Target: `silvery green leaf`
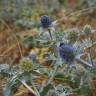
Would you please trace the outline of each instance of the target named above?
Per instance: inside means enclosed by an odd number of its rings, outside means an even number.
[[[80,42],[76,42],[75,41],[74,46],[76,50],[76,54],[78,54],[82,53],[84,48],[83,47],[81,43]]]
[[[17,78],[17,76],[14,76],[10,79],[9,79],[4,89],[4,96],[13,96],[14,89],[19,85],[20,85],[20,83]]]
[[[43,67],[39,64],[35,63],[33,65],[33,70],[37,70],[38,69]]]
[[[53,89],[49,90],[48,94],[46,95],[49,96],[58,96],[57,92],[54,91],[56,90],[51,90]]]
[[[53,24],[51,25],[56,26],[58,21],[56,20],[51,23]]]
[[[41,92],[40,93],[41,96],[46,96],[46,95],[48,92],[49,91],[53,89],[53,86],[51,84],[47,84],[49,85],[44,86]],[[49,96],[48,94],[47,96]],[[51,96],[51,95],[50,94],[50,96]]]
[[[92,43],[90,39],[85,39],[82,44],[82,47],[85,49],[92,46]]]
[[[0,64],[0,72],[3,70],[9,70],[10,67],[9,64]]]
[[[66,92],[64,92],[59,95],[61,96],[68,96],[64,93]]]
[[[45,43],[49,42],[48,41],[43,39],[35,39],[38,41],[42,44]]]
[[[56,40],[57,41],[62,41],[64,39],[65,33],[63,32],[55,32]]]
[[[87,37],[88,36],[91,35],[91,31],[92,29],[90,25],[85,25],[83,31]]]
[[[64,62],[60,57],[57,61],[56,59],[56,63],[53,65],[57,66],[61,66],[65,63]]]
[[[72,89],[68,86],[64,86],[60,84],[58,86],[57,85],[55,89],[56,91],[59,95],[60,96],[68,96],[71,92],[72,94]]]
[[[10,76],[11,74],[10,66],[7,64],[0,64],[0,78],[2,78]]]
[[[45,58],[46,60],[44,61],[55,60],[57,59],[53,54],[49,53],[47,54],[46,54]]]
[[[50,72],[48,68],[39,68],[38,71],[40,74],[44,74],[48,76],[50,75]]]

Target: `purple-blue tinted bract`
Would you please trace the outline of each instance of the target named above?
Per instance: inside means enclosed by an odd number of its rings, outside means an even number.
[[[37,58],[36,59],[36,54],[30,54],[29,57],[33,62],[34,64],[36,62]]]
[[[41,16],[41,21],[40,19],[41,23],[42,24],[40,24],[42,28],[48,28],[52,26],[52,20],[49,18],[51,17],[49,17],[45,15],[46,16]]]
[[[75,57],[75,51],[76,51],[73,45],[69,44],[65,44],[61,43],[59,47],[59,52],[60,56],[64,61],[72,63],[70,62],[74,62],[73,61]]]

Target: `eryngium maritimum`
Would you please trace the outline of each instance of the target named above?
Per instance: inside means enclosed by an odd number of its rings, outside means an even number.
[[[75,57],[75,53],[76,51],[73,45],[69,44],[60,44],[59,48],[59,52],[60,56],[64,61],[69,62],[73,62],[73,61]]]
[[[41,21],[40,19],[41,23],[40,24],[42,28],[48,28],[52,26],[52,21],[49,16],[43,15],[45,16],[41,16]]]

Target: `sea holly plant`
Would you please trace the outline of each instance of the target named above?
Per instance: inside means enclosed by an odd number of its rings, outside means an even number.
[[[69,32],[65,30],[62,32],[55,31],[55,27],[57,26],[57,21],[53,21],[50,17],[45,15],[46,16],[42,16],[40,20],[40,31],[36,36],[30,37],[30,36],[24,39],[22,42],[26,45],[26,43],[27,43],[35,48],[37,47],[40,48],[48,48],[49,50],[45,53],[43,53],[44,61],[43,60],[42,64],[39,64],[38,54],[33,53],[28,56],[24,57],[22,57],[19,63],[19,64],[11,66],[7,64],[1,64],[0,67],[0,78],[5,80],[7,81],[6,85],[4,89],[4,96],[13,96],[13,94],[17,91],[15,90],[21,86],[19,85],[22,85],[26,87],[26,91],[28,89],[33,95],[31,96],[71,96],[69,95],[78,96],[90,96],[88,92],[90,92],[91,90],[88,82],[92,79],[96,73],[95,74],[93,70],[92,59],[93,59],[90,54],[88,58],[91,62],[83,60],[81,57],[86,54],[86,49],[90,47],[90,45],[85,46],[85,41],[81,42],[80,42],[79,38],[80,34],[77,33],[81,33],[73,30]],[[90,32],[91,30],[89,26],[85,26],[83,30],[84,34],[89,36],[91,33]],[[36,82],[33,82],[40,79],[40,78],[44,78],[45,81],[47,77],[47,81],[46,82],[40,81],[43,82],[39,84],[38,81],[36,85]],[[92,42],[92,46],[96,42]],[[88,91],[87,93],[86,91],[87,89]],[[83,91],[82,89],[83,87]]]

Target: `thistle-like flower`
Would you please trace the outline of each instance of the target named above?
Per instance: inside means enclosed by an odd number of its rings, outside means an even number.
[[[49,17],[45,15],[46,16],[42,16],[40,22],[41,20],[41,27],[44,28],[48,28],[52,27],[52,20],[49,18],[51,17]]]
[[[54,26],[57,25],[57,21],[53,21],[49,16],[45,15],[43,16],[41,16],[40,23],[40,32],[44,32],[47,28],[47,32],[49,30],[54,31],[55,30]]]
[[[73,45],[69,44],[67,44],[61,43],[59,47],[59,52],[60,56],[62,59],[63,60],[67,62],[71,62],[70,63],[74,61],[75,55],[76,50],[75,49]]]
[[[20,67],[23,71],[28,72],[32,70],[33,68],[32,64],[32,60],[31,60],[28,58],[25,58],[21,59],[20,63]]]

